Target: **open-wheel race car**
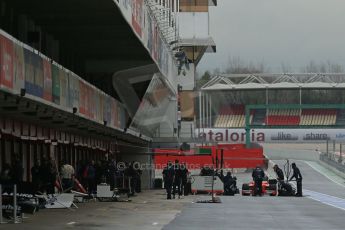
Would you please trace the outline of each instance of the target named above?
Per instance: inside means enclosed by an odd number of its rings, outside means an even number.
[[[275,196],[277,195],[277,180],[275,179],[266,179],[262,181],[262,195],[266,195]],[[244,196],[256,195],[255,194],[254,188],[255,190],[255,183],[256,182],[252,181],[248,183],[244,183],[242,186],[242,190],[241,194]]]

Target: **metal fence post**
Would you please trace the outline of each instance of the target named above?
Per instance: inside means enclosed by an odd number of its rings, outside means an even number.
[[[18,185],[14,184],[13,197],[13,201],[14,219],[13,218],[14,224],[19,223],[17,220],[17,186]]]
[[[331,159],[333,160],[335,156],[336,147],[336,143],[334,139],[333,142],[333,157],[331,154]]]
[[[340,144],[340,151],[339,155],[338,162],[341,164],[343,160],[342,155],[342,144]]]
[[[3,218],[2,207],[3,209],[2,204],[2,186],[0,183],[0,224],[8,223],[3,221]]]

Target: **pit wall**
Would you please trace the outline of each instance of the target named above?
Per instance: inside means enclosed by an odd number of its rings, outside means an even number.
[[[167,154],[165,155],[161,154],[154,157],[155,169],[163,169],[166,165],[168,161],[174,162],[177,159],[180,163],[184,162],[189,170],[200,170],[204,166],[208,166],[215,165],[217,157],[220,165],[221,155],[221,149],[223,149],[224,163],[224,168],[229,169],[240,168],[238,169],[247,168],[254,168],[258,165],[265,165],[265,160],[262,148],[254,148],[248,149],[242,144],[236,144],[232,145],[224,144],[225,145],[211,146],[204,146],[203,149],[211,149],[211,155],[206,155],[202,156],[200,155],[196,156],[190,155],[192,156],[185,155],[181,156],[177,155],[171,155]]]

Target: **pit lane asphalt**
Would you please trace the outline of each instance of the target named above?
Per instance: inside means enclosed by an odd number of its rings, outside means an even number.
[[[331,180],[314,169],[307,163],[300,159],[312,160],[317,159],[316,151],[303,151],[304,156],[299,153],[294,152],[293,156],[298,155],[296,163],[300,170],[303,176],[303,188],[310,191],[317,192],[316,195],[305,192],[307,196],[299,198],[295,197],[245,197],[238,195],[234,197],[221,196],[222,204],[206,204],[196,203],[188,205],[177,217],[163,229],[169,230],[220,229],[330,229],[335,230],[340,229],[344,229],[345,219],[345,210],[331,206],[311,198],[311,196],[328,195],[345,199],[345,188]],[[287,158],[286,153],[281,151],[270,151],[265,153],[276,159],[282,159]],[[250,173],[245,174],[238,174],[238,186],[241,187],[242,182],[250,180]],[[285,162],[281,160],[274,161],[282,166]],[[209,199],[209,197],[204,197],[204,199]]]

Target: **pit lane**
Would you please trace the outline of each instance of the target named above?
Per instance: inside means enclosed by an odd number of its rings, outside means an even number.
[[[310,160],[317,159],[316,153],[312,151],[304,151],[305,156],[299,155],[299,160],[295,161],[301,171],[303,178],[304,197],[271,197],[267,196],[263,197],[245,197],[238,195],[234,197],[222,196],[222,204],[202,204],[194,203],[189,205],[171,222],[164,229],[168,230],[181,229],[191,230],[198,229],[335,229],[343,229],[344,225],[345,209],[343,208],[345,204],[345,189],[339,181],[334,180],[328,174],[327,170],[318,170],[315,166],[316,162],[311,163],[302,159]],[[284,159],[285,154],[280,151],[268,151],[267,155],[277,160],[273,161],[282,167],[285,162]],[[251,177],[250,173],[237,174],[239,188],[243,182],[249,182]]]

